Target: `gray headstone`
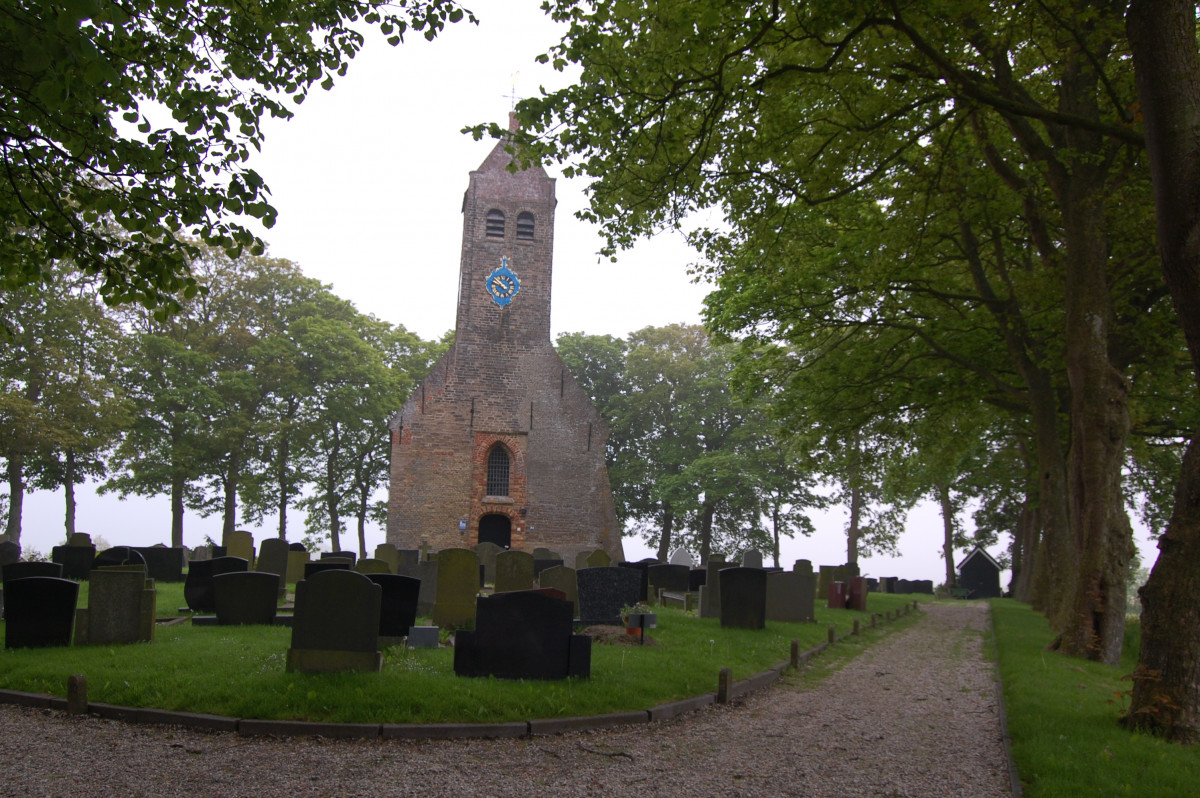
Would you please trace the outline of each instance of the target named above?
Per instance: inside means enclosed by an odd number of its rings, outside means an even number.
[[[813,566],[811,561],[806,559],[797,559],[794,563],[793,572],[804,574],[811,576],[813,576]]]
[[[378,650],[379,627],[382,589],[365,576],[344,568],[319,572],[297,583],[294,619],[292,627],[292,645],[287,654],[287,670],[305,672],[350,671],[379,671],[383,660]]]
[[[811,573],[807,574],[796,572],[778,572],[767,574],[766,620],[782,622],[810,622],[815,620],[815,580]]]
[[[623,568],[594,567],[581,570],[576,573],[578,592],[580,622],[586,625],[602,624],[609,625],[618,625],[622,623],[620,613],[622,607],[635,604],[640,600],[642,577],[640,571]]]
[[[298,550],[289,546],[287,569],[285,580],[287,584],[292,585],[304,578],[305,566],[310,560],[310,553],[306,550]]]
[[[496,558],[500,553],[505,551],[505,549],[492,542],[482,542],[472,547],[480,562],[485,567],[485,582],[489,584],[494,584],[496,579]]]
[[[383,560],[370,558],[364,558],[355,563],[352,569],[356,572],[364,574],[389,574],[391,571],[387,562]]]
[[[451,548],[438,551],[437,562],[436,600],[433,609],[433,622],[440,627],[464,627],[473,622],[475,610],[475,600],[479,590],[479,570],[478,559],[473,551],[466,549]]]
[[[282,594],[286,589],[289,560],[291,553],[290,547],[286,540],[275,537],[265,539],[260,547],[257,571],[274,574],[279,577],[279,583],[278,592]]]
[[[242,530],[235,530],[229,534],[225,543],[227,556],[239,557],[245,559],[250,567],[254,567],[255,557],[254,537],[250,532]]]
[[[374,554],[374,559],[382,560],[388,564],[390,574],[399,574],[400,559],[399,550],[393,544],[385,543],[377,545]]]
[[[587,559],[591,552],[585,551],[577,552],[574,558],[574,570],[580,570],[589,567],[587,563]]]
[[[729,567],[722,557],[712,556],[706,566],[707,575],[704,587],[701,593],[700,618],[720,618],[720,583],[717,575],[721,569]]]
[[[586,558],[587,562],[587,567],[607,567],[612,565],[612,559],[607,552],[598,549],[594,551]]]
[[[495,592],[502,592],[532,589],[534,580],[534,566],[535,558],[527,552],[512,550],[498,553],[495,560],[496,573],[494,585]]]
[[[577,570],[561,566],[544,569],[538,576],[538,585],[542,588],[553,588],[561,590],[572,603],[574,619],[579,617]]]
[[[690,569],[695,567],[696,561],[695,557],[688,551],[681,547],[674,550],[670,555],[668,559],[669,564],[686,566]]]
[[[88,609],[79,611],[76,622],[75,643],[82,645],[98,645],[121,644],[152,641],[156,608],[156,593],[153,580],[147,579],[145,570],[113,570],[102,568],[92,570],[89,581]]]
[[[531,554],[536,559],[542,559],[546,560],[557,559],[562,559],[561,555],[546,547],[536,547]]]
[[[761,552],[757,550],[752,549],[743,552],[741,561],[742,567],[759,568],[763,568],[763,556]]]

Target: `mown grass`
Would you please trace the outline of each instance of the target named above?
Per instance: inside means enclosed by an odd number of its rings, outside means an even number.
[[[730,666],[736,679],[746,678],[788,659],[791,639],[799,639],[804,650],[825,641],[830,624],[846,635],[857,618],[866,626],[869,614],[819,608],[815,624],[770,623],[761,631],[722,629],[717,619],[700,619],[679,610],[659,609],[657,628],[649,632],[655,646],[592,645],[591,678],[547,682],[460,678],[453,673],[453,650],[387,649],[381,674],[304,674],[284,672],[291,630],[281,627],[193,627],[187,623],[158,627],[153,643],[115,646],[0,651],[0,687],[63,696],[69,674],[86,675],[90,701],[252,718],[401,723],[428,722],[501,722],[635,710],[716,690],[719,669]],[[872,594],[869,606],[872,613],[898,609],[913,597]],[[175,586],[160,586],[159,609],[179,606],[171,592]]]
[[[1131,673],[1137,658],[1138,630],[1135,623],[1127,631],[1121,665],[1107,666],[1066,657],[1045,649],[1053,638],[1045,618],[1025,605],[1008,600],[993,600],[992,607],[1013,755],[1027,798],[1083,798],[1129,796],[1151,796],[1155,798],[1193,798],[1200,794],[1200,750],[1167,743],[1155,737],[1126,731],[1117,721],[1128,704],[1129,681],[1123,677]]]

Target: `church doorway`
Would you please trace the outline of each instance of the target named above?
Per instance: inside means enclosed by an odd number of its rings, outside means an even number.
[[[511,548],[511,521],[507,516],[499,514],[490,514],[480,517],[478,543],[491,542],[505,549]]]

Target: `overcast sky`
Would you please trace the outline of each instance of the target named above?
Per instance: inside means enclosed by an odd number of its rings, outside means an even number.
[[[290,122],[269,122],[263,151],[253,164],[270,186],[279,218],[275,228],[262,232],[273,256],[290,259],[361,309],[431,339],[454,327],[462,227],[461,204],[470,171],[478,167],[495,143],[460,134],[462,127],[483,122],[505,122],[514,94],[525,97],[562,84],[569,77],[537,64],[534,59],[558,40],[557,27],[540,13],[538,0],[469,0],[481,24],[454,24],[432,43],[414,35],[393,49],[376,34],[329,93],[315,88]],[[552,335],[575,331],[622,336],[647,326],[699,322],[705,287],[693,283],[687,272],[693,256],[677,235],[666,234],[640,244],[611,263],[596,256],[601,241],[596,230],[573,217],[585,203],[583,182],[561,178],[561,170],[550,165],[547,172],[558,177],[553,284]],[[170,516],[167,499],[120,501],[83,491],[77,516],[79,530],[101,535],[111,544],[149,545],[169,542]],[[931,507],[911,513],[898,558],[874,557],[860,562],[868,575],[943,580],[940,552],[941,520]],[[783,565],[804,557],[818,564],[844,563],[846,512],[836,508],[816,518],[817,535],[785,543]],[[27,496],[22,542],[45,552],[64,539],[62,494],[41,492]],[[221,519],[187,515],[184,542],[191,547],[220,536]],[[259,541],[276,533],[274,519],[260,528],[248,527]],[[646,548],[627,538],[626,553],[632,560],[646,555]],[[291,540],[302,535],[302,518],[289,516]],[[382,528],[368,532],[368,549],[384,540]],[[353,531],[341,541],[353,549]]]

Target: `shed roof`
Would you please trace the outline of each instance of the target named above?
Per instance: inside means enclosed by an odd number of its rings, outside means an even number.
[[[960,572],[966,563],[978,555],[983,557],[995,567],[997,571],[1003,570],[999,564],[987,551],[977,545],[956,567]]]

